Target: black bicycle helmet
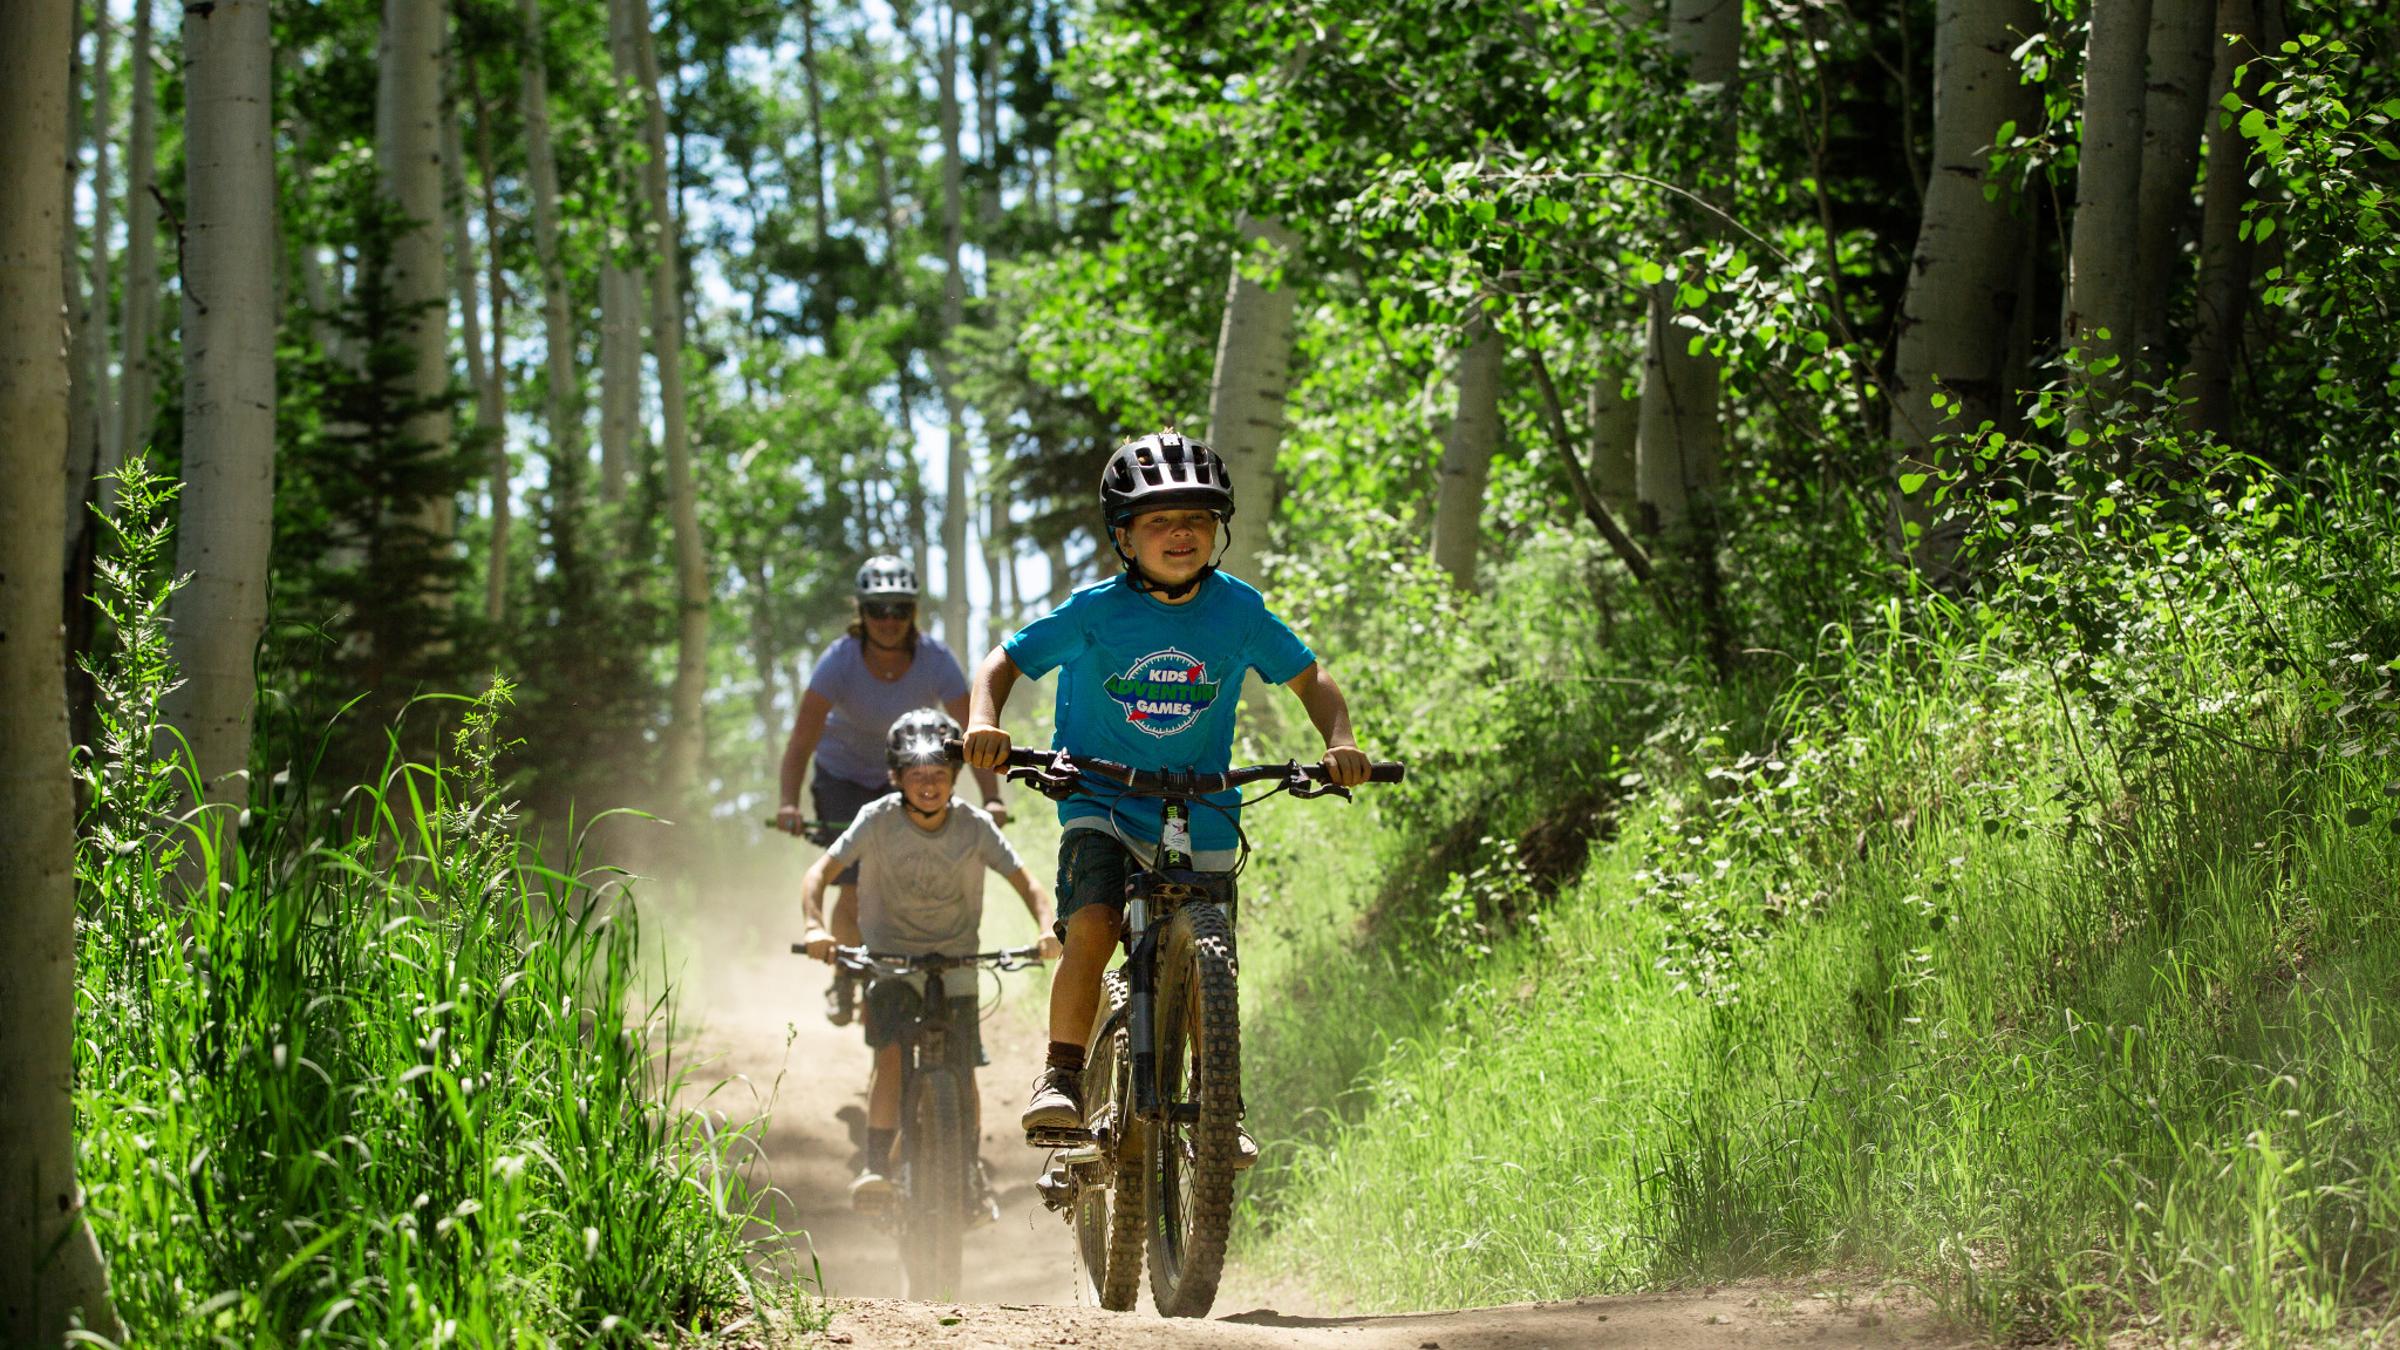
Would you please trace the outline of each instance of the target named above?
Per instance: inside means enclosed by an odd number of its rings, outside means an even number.
[[[901,558],[889,554],[869,558],[856,573],[855,596],[861,600],[896,598],[916,599],[919,594],[919,584],[914,570]]]
[[[1140,512],[1181,507],[1196,507],[1210,510],[1222,521],[1231,519],[1235,506],[1231,478],[1223,461],[1210,446],[1170,430],[1144,436],[1120,446],[1111,456],[1101,476],[1100,495],[1106,526],[1112,530],[1122,527]]]
[[[946,714],[935,708],[920,708],[903,714],[888,730],[886,749],[887,766],[895,772],[918,765],[949,765],[957,763],[946,744],[962,736],[960,726]]]

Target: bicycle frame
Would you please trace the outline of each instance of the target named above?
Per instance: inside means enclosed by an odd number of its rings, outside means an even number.
[[[1133,1109],[1140,1118],[1157,1123],[1172,1113],[1172,1105],[1159,1101],[1154,1031],[1158,943],[1166,923],[1183,903],[1215,903],[1217,875],[1191,869],[1189,804],[1172,798],[1163,801],[1161,838],[1154,867],[1138,867],[1127,887],[1124,940],[1128,955],[1128,1011]]]

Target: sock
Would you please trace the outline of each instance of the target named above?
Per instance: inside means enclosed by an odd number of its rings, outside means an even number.
[[[881,1174],[889,1170],[891,1150],[898,1133],[897,1129],[878,1129],[870,1127],[866,1133],[865,1160],[867,1170]]]
[[[1081,1072],[1086,1062],[1086,1048],[1081,1044],[1054,1040],[1049,1043],[1046,1063],[1051,1067],[1077,1073]]]

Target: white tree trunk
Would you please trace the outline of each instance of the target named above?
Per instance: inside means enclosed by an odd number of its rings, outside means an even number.
[[[2028,127],[2039,110],[2039,90],[2024,84],[2011,51],[2040,18],[2035,0],[1943,0],[1938,9],[1934,68],[1933,163],[1903,304],[1895,355],[1888,431],[1900,475],[1928,475],[1915,493],[1894,492],[1894,535],[1923,568],[1946,572],[1956,541],[1932,536],[1933,476],[1939,469],[1931,442],[1945,424],[1929,400],[1939,390],[1956,399],[1962,429],[2010,425],[2014,393],[2009,338],[2031,297],[2019,290],[2031,227],[2008,194],[1986,199],[1988,151],[2005,121]]]
[[[1625,396],[1622,379],[1614,372],[1606,372],[1590,386],[1587,396],[1587,414],[1593,440],[1591,481],[1596,495],[1612,515],[1620,521],[1632,521],[1638,517],[1637,456],[1639,401]]]
[[[379,189],[405,222],[392,245],[390,280],[401,338],[414,354],[408,388],[416,399],[435,401],[406,420],[404,435],[420,449],[436,453],[451,446],[451,418],[443,395],[449,384],[443,248],[441,107],[444,0],[384,0],[376,116]],[[454,502],[445,494],[426,502],[418,524],[444,541],[454,532]]]
[[[1482,511],[1491,461],[1500,441],[1499,396],[1505,348],[1494,326],[1479,315],[1470,326],[1470,340],[1457,361],[1455,413],[1444,439],[1436,486],[1432,548],[1432,557],[1461,590],[1474,591]]]
[[[600,271],[601,330],[600,451],[599,498],[608,503],[621,502],[632,467],[641,396],[641,281],[634,271],[617,263],[613,246]],[[638,92],[640,77],[633,18],[625,0],[609,0],[609,40],[612,76],[619,90]]]
[[[1676,279],[1670,278],[1652,289],[1647,322],[1637,435],[1637,485],[1643,528],[1662,536],[1675,536],[1691,526],[1695,498],[1714,490],[1723,440],[1718,406],[1720,378],[1715,358],[1690,351],[1695,329],[1681,321]],[[1673,0],[1666,15],[1668,51],[1684,63],[1689,99],[1714,110],[1709,139],[1730,149],[1741,40],[1740,0]],[[1700,236],[1715,232],[1714,221],[1693,227]]]
[[[2150,27],[2151,0],[2093,0],[2085,58],[2083,111],[2073,232],[2070,248],[2064,338],[2083,353],[2078,378],[2085,395],[2071,410],[2070,423],[2085,425],[2125,386],[2136,326],[2136,261],[2146,93],[2146,50]]]
[[[2216,46],[2209,115],[2195,322],[2191,356],[2179,385],[2187,427],[2224,436],[2231,426],[2232,372],[2251,281],[2253,245],[2243,234],[2244,208],[2252,194],[2247,168],[2248,144],[2238,129],[2238,114],[2223,112],[2220,101],[2235,88],[2236,70],[2264,50],[2259,0],[2220,0],[2214,30],[2240,40]],[[2253,100],[2261,79],[2254,67],[2239,91],[2245,104]]]
[[[1280,277],[1259,278],[1260,268],[1276,273],[1298,256],[1298,237],[1278,221],[1243,216],[1238,225],[1237,244],[1211,382],[1208,425],[1210,444],[1224,460],[1233,486],[1237,511],[1223,557],[1223,570],[1254,585],[1262,585],[1257,560],[1270,541],[1276,510],[1276,465],[1285,428],[1285,403],[1290,381],[1295,297],[1292,287]]]
[[[521,61],[521,101],[533,211],[537,265],[541,275],[546,359],[546,408],[555,563],[574,585],[574,573],[586,565],[580,555],[581,495],[584,454],[575,397],[578,385],[573,326],[560,247],[560,207],[555,157],[551,142],[546,71],[546,44],[538,0],[519,0],[524,49]]]
[[[939,128],[942,140],[943,246],[945,264],[942,321],[943,350],[935,354],[934,366],[947,424],[946,490],[941,532],[945,569],[942,612],[945,638],[963,653],[970,649],[968,557],[969,478],[972,453],[967,441],[963,403],[946,349],[963,320],[965,282],[961,257],[963,238],[961,111],[957,93],[957,12],[953,6],[937,6],[938,46],[935,68]]]
[[[86,1325],[122,1341],[76,1179],[73,1128],[76,914],[61,595],[56,568],[65,537],[64,494],[21,485],[55,485],[65,468],[69,374],[64,359],[64,275],[57,266],[70,218],[64,211],[71,0],[14,0],[0,6],[0,165],[8,166],[12,189],[0,195],[0,428],[0,478],[13,486],[0,494],[0,757],[0,820],[7,821],[6,847],[0,847],[0,926],[13,948],[0,977],[0,1195],[0,1344],[58,1347],[78,1312]]]
[[[443,188],[450,238],[451,279],[469,380],[477,396],[477,429],[497,429],[498,423],[492,392],[492,372],[482,345],[482,323],[460,111],[463,100],[455,37],[443,47],[443,96],[440,112]]]
[[[153,347],[159,329],[158,215],[152,190],[155,173],[156,111],[152,0],[136,0],[129,66],[133,82],[126,188],[127,247],[120,337],[124,348],[116,440],[120,454],[146,450],[153,422],[156,381]],[[113,502],[114,483],[104,480],[99,495],[104,506]]]
[[[182,327],[185,358],[183,483],[176,568],[191,578],[172,602],[174,656],[184,684],[167,699],[166,716],[188,742],[210,802],[243,800],[254,704],[253,655],[264,626],[274,483],[276,397],[273,218],[275,199],[268,0],[217,0],[212,9],[188,11],[185,24],[187,198]]]
[[[682,359],[682,313],[678,267],[678,222],[671,208],[666,149],[664,95],[645,0],[624,0],[632,19],[645,106],[650,156],[645,170],[651,220],[656,227],[651,298],[653,338],[659,374],[668,501],[675,556],[678,599],[678,654],[665,747],[667,800],[681,802],[696,784],[705,746],[702,718],[711,591],[697,515]]]

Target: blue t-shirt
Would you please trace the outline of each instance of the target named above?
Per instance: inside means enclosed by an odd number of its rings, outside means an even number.
[[[1056,697],[1056,743],[1071,754],[1113,760],[1143,769],[1217,771],[1229,768],[1236,710],[1247,671],[1255,670],[1268,682],[1284,684],[1314,663],[1312,651],[1270,610],[1254,587],[1220,572],[1211,575],[1188,602],[1173,606],[1129,586],[1121,576],[1079,590],[1060,608],[1022,628],[1003,645],[1012,662],[1029,678],[1059,670]],[[1196,806],[1192,813],[1193,851],[1199,853],[1232,849],[1239,839],[1232,816],[1238,793],[1212,797],[1226,812]],[[1158,840],[1162,805],[1154,799],[1118,800],[1113,817],[1117,831],[1150,844]],[[1060,804],[1061,824],[1084,822],[1105,827],[1112,817],[1109,798],[1079,794]]]
[[[891,725],[904,713],[923,708],[940,708],[968,693],[967,680],[949,649],[931,635],[918,634],[911,664],[896,681],[881,680],[866,668],[861,640],[846,634],[829,647],[810,676],[807,688],[832,704],[816,754],[818,771],[858,784],[880,787],[887,785],[886,741]]]

